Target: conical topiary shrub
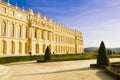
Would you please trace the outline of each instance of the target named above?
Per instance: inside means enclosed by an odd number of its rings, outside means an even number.
[[[50,48],[49,49],[48,45],[45,52],[44,61],[51,61],[52,60]]]
[[[100,65],[109,66],[110,64],[108,56],[106,49],[106,48],[103,41],[102,41],[99,48],[98,53],[97,61],[97,65]]]

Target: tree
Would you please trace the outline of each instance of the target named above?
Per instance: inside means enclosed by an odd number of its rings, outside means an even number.
[[[110,64],[110,63],[106,49],[106,48],[103,41],[102,41],[99,48],[98,53],[97,61],[97,65],[102,65],[109,66]]]
[[[114,54],[117,52],[113,51],[113,55]]]
[[[110,50],[108,48],[107,52],[109,56],[110,54]]]
[[[110,50],[110,56],[112,54],[112,50]]]
[[[49,49],[48,45],[45,52],[44,61],[51,61],[52,60],[50,48]]]

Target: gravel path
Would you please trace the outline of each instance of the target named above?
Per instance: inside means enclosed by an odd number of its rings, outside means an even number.
[[[13,72],[11,76],[11,77],[8,78],[8,80],[114,80],[111,76],[107,75],[104,70],[100,69],[93,69],[88,66],[91,64],[96,63],[96,60],[80,60],[76,61],[69,61],[57,62],[41,63],[36,63],[35,61],[29,62],[23,62],[7,64],[5,65],[10,67],[10,68]],[[120,61],[120,58],[115,58],[117,59],[111,59],[111,62],[115,62]]]

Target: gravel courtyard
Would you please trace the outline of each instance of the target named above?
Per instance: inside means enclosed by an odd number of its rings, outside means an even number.
[[[9,66],[12,71],[12,73],[11,77],[8,78],[8,80],[115,80],[112,77],[105,73],[105,71],[101,69],[93,69],[88,66],[91,64],[96,63],[96,60],[80,60],[76,61],[69,61],[57,62],[41,63],[37,63],[34,61],[26,62],[22,62],[7,64],[4,66]],[[111,62],[115,62],[120,61],[120,58],[115,58],[117,59],[111,59]]]

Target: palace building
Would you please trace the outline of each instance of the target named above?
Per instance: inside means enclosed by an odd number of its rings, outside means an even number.
[[[9,2],[5,2],[1,0],[0,1],[0,45],[0,55],[2,56],[23,55],[28,55],[28,52],[30,52],[34,55],[43,55],[45,52],[46,47],[49,46],[51,50],[51,52],[57,54],[82,53],[83,51],[83,38],[81,32],[71,29],[59,24],[55,23],[51,18],[47,19],[46,16],[40,16],[40,14],[38,11],[35,15],[32,9],[30,9],[27,11],[26,11],[23,9],[18,8],[16,4],[16,6],[11,5]]]

